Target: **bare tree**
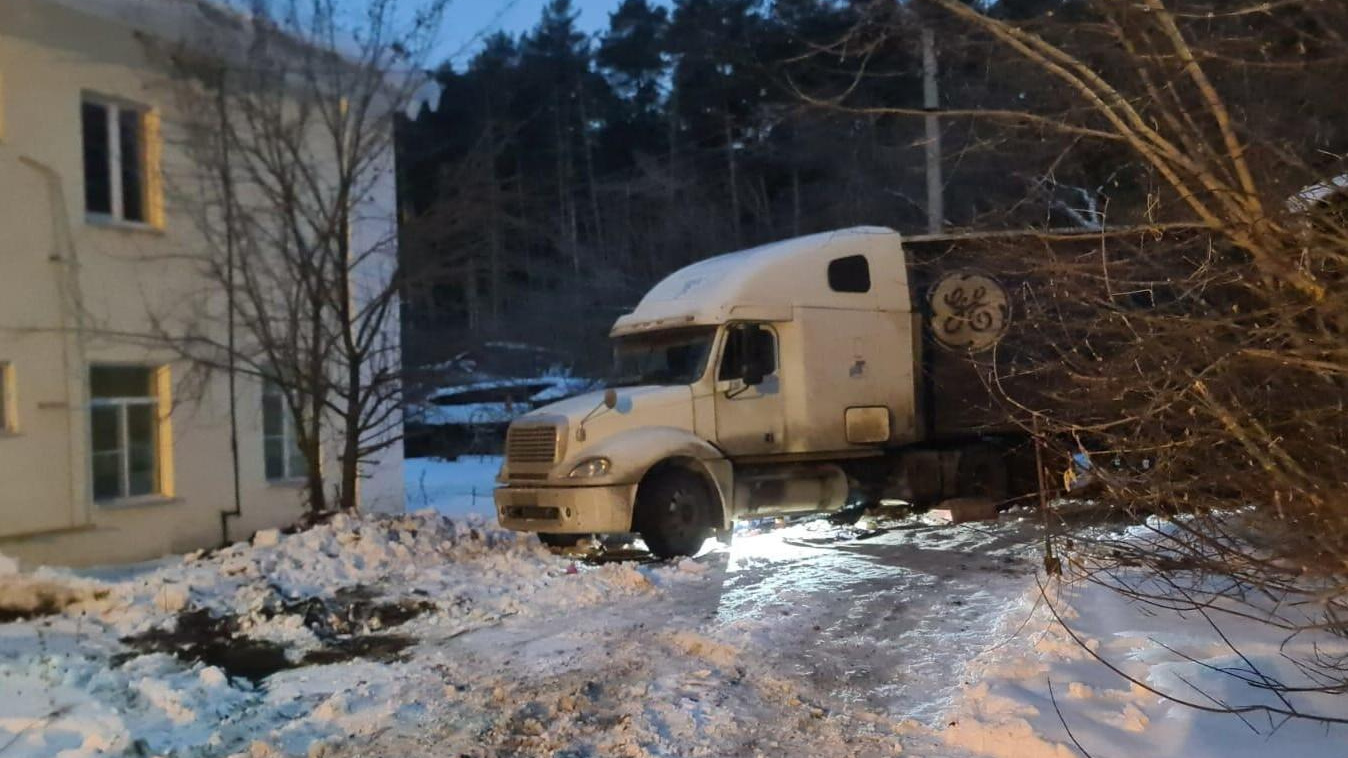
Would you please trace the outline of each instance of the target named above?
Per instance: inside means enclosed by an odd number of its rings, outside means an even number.
[[[309,510],[356,509],[360,481],[367,467],[400,438],[401,377],[398,332],[400,294],[409,274],[398,261],[393,152],[393,119],[412,101],[421,83],[420,64],[432,42],[447,0],[429,0],[412,10],[393,0],[370,0],[356,11],[334,0],[254,0],[247,15],[204,22],[180,48],[168,52],[175,76],[183,144],[192,169],[176,179],[177,202],[193,216],[207,244],[198,257],[209,291],[186,320],[156,319],[157,336],[199,366],[257,377],[283,395],[306,466]],[[338,466],[331,498],[325,485],[327,451],[334,451]]]

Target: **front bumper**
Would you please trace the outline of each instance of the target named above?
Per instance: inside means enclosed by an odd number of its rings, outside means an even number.
[[[636,484],[605,486],[549,487],[502,486],[495,489],[494,496],[499,522],[503,528],[519,531],[584,534],[631,532],[633,506]]]

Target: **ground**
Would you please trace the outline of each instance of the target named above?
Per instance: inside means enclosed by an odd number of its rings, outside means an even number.
[[[117,570],[19,572],[0,561],[0,648],[0,757],[61,755],[304,756],[999,756],[1172,756],[1341,755],[1342,729],[1198,712],[1129,683],[1094,661],[1089,649],[1159,689],[1243,704],[1263,702],[1263,695],[1224,673],[1232,656],[1201,622],[1139,608],[1092,584],[1046,580],[1041,568],[1039,521],[1022,514],[969,526],[913,518],[839,527],[820,520],[758,534],[739,533],[729,548],[711,543],[701,556],[677,562],[586,563],[548,553],[532,538],[499,531],[481,517],[475,489],[490,486],[492,461],[424,462],[409,473],[409,500],[452,512],[336,521],[298,534],[261,533],[249,544]],[[1268,663],[1286,649],[1257,627],[1237,627],[1245,654]],[[1324,695],[1301,705],[1341,717],[1348,706]],[[1330,654],[1345,651],[1342,639],[1303,640]],[[1080,639],[1079,645],[1048,611],[1050,603]]]

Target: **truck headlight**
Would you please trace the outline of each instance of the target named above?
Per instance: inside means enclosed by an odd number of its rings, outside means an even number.
[[[611,465],[610,459],[604,457],[597,457],[587,459],[582,461],[573,468],[567,476],[575,479],[600,477],[609,473]]]

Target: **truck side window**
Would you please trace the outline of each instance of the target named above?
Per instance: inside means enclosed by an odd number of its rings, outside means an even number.
[[[774,373],[776,365],[776,339],[773,331],[766,328],[756,331],[747,330],[743,325],[730,327],[718,372],[718,380],[724,381],[742,379],[742,368],[746,363],[745,358],[755,358],[762,362],[758,365],[772,367]]]
[[[828,282],[831,289],[836,292],[855,293],[865,293],[870,291],[871,282],[868,261],[864,255],[854,255],[835,259],[829,263],[828,272]]]

